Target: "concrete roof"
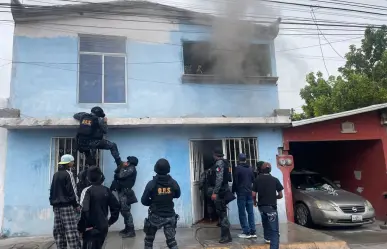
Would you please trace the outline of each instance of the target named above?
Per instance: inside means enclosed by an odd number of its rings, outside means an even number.
[[[301,120],[299,121],[293,121],[292,123],[292,127],[295,127],[325,121],[350,116],[359,114],[378,110],[382,109],[387,108],[387,103],[384,103],[382,104],[373,105],[361,108],[343,112],[331,114],[329,115],[325,115],[313,118]]]
[[[216,117],[194,118],[109,118],[108,120],[109,128],[127,128],[150,127],[154,126],[163,127],[194,126],[249,126],[253,125],[258,126],[265,126],[276,127],[288,126],[291,122],[289,116],[273,116],[271,117]],[[23,129],[46,128],[50,129],[63,128],[76,128],[79,124],[76,120],[67,118],[48,119],[28,118],[0,118],[0,127],[8,129]]]

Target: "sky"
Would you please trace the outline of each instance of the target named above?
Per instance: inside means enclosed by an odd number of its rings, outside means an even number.
[[[337,68],[345,63],[344,57],[350,44],[359,45],[364,31],[360,28],[343,28],[332,31],[332,27],[319,27],[324,36],[318,35],[317,27],[296,25],[281,25],[281,31],[276,40],[277,73],[280,78],[279,85],[280,108],[301,110],[303,102],[299,95],[299,91],[305,84],[306,73],[320,71],[327,75],[337,75]],[[315,17],[318,21],[323,18],[325,22],[344,24],[349,22],[362,24],[369,23],[380,25],[387,21],[387,17],[347,11],[338,11],[316,7],[312,10],[308,7],[270,3],[269,6],[273,14],[282,17],[282,20],[303,20],[307,22],[313,22]],[[11,73],[13,27],[12,18],[8,8],[0,8],[0,98],[7,98],[9,94],[9,84]],[[288,3],[311,4],[332,7],[347,8],[376,12],[387,12],[387,0],[367,0],[367,5],[376,5],[386,7],[384,10],[364,8],[365,1],[358,0],[281,0]],[[208,13],[213,12],[217,6],[216,1],[234,1],[232,0],[168,0],[162,1],[153,0],[161,3]],[[67,0],[20,0],[25,4],[63,4]],[[9,3],[9,0],[0,0],[0,3]],[[258,0],[249,0],[257,4]],[[95,2],[104,0],[93,0]],[[354,5],[356,3],[364,6]],[[326,44],[321,46],[318,44]]]

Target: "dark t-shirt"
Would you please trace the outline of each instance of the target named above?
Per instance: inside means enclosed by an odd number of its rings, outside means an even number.
[[[253,191],[257,193],[258,197],[258,206],[276,206],[277,204],[277,192],[279,192],[283,190],[284,189],[282,185],[278,179],[274,177],[269,174],[262,174],[258,175],[254,182],[253,189]]]

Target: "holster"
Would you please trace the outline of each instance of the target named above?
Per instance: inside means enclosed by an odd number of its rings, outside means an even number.
[[[148,234],[150,230],[151,226],[151,224],[148,218],[145,218],[144,221],[144,225],[143,230],[145,234]]]

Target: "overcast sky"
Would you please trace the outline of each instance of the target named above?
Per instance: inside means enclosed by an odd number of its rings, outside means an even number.
[[[288,77],[282,67],[295,66],[299,72],[292,80],[279,85],[280,99],[281,108],[295,108],[299,110],[303,102],[299,96],[299,89],[304,86],[306,73],[319,70],[323,72],[333,75],[337,74],[337,68],[346,61],[342,58],[348,50],[348,46],[352,44],[359,44],[361,39],[362,30],[358,28],[348,28],[342,27],[340,31],[331,31],[332,27],[320,27],[327,36],[318,38],[316,27],[310,26],[293,26],[297,29],[303,28],[303,30],[292,30],[292,26],[286,25],[281,25],[280,35],[276,38],[276,57],[290,59],[294,61],[293,65],[284,65],[277,61],[277,71],[280,77]],[[9,96],[9,83],[11,71],[12,47],[13,27],[11,15],[8,8],[0,8],[0,98],[5,98]],[[386,23],[387,17],[347,11],[341,12],[337,12],[331,9],[315,8],[313,10],[318,19],[322,19],[337,23],[343,23],[347,22],[365,24],[365,23],[382,24]],[[333,0],[333,4],[329,4],[332,0],[282,0],[285,2],[311,4],[319,4],[322,6],[327,6],[354,9],[375,12],[386,12],[387,8],[387,1],[383,0]],[[311,8],[279,4],[270,4],[273,13],[286,19],[296,19],[303,18],[309,22],[313,22]],[[219,1],[234,1],[232,0],[168,0],[162,1],[160,0],[156,1],[162,3],[204,12],[212,12]],[[21,0],[25,4],[59,4],[70,3],[64,0]],[[377,7],[373,9],[352,5],[355,3],[373,5],[384,6],[386,9],[382,9]],[[0,0],[0,3],[8,3],[11,1],[5,0]],[[320,47],[320,43],[332,44]],[[345,2],[349,5],[338,5],[339,1],[343,4]],[[260,0],[250,0],[249,1],[257,2]],[[328,35],[333,33],[336,35]],[[85,0],[78,0],[81,2]]]

